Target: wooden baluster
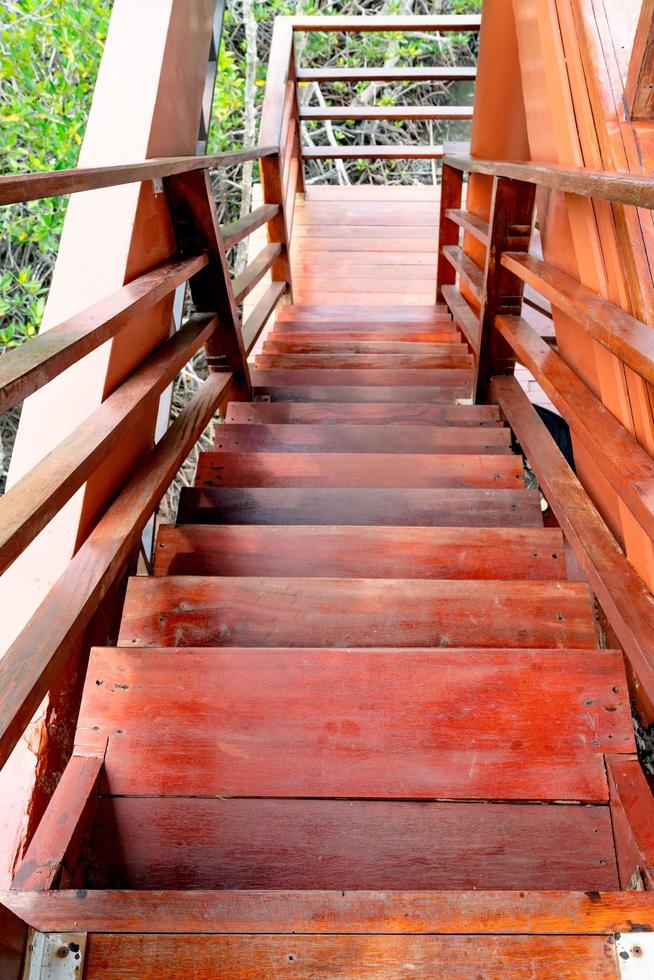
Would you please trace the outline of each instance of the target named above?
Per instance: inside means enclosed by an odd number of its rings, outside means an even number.
[[[489,233],[480,316],[481,333],[474,394],[474,402],[487,402],[489,381],[493,375],[513,374],[515,363],[514,351],[493,326],[497,315],[519,315],[522,307],[523,283],[521,279],[501,264],[501,256],[504,251],[528,252],[532,225],[536,185],[508,178],[496,177],[493,184],[489,226]]]
[[[459,227],[445,215],[448,209],[457,209],[461,207],[462,199],[463,172],[444,163],[442,169],[438,250],[437,281],[436,303],[445,303],[441,286],[454,284],[456,280],[456,273],[453,267],[442,253],[443,246],[458,245],[459,237]]]
[[[191,295],[197,312],[216,312],[219,325],[206,344],[207,354],[213,369],[233,371],[235,384],[242,395],[249,398],[251,390],[247,357],[241,334],[240,318],[231,283],[231,278],[217,216],[209,173],[205,170],[183,174],[168,178],[164,182],[179,249],[183,254],[204,251],[208,253],[210,263],[190,280]]]

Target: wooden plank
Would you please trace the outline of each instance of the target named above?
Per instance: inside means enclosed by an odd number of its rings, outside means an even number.
[[[375,201],[387,203],[401,201],[419,201],[433,203],[438,201],[441,188],[437,185],[416,184],[412,185],[372,185],[366,184],[344,185],[312,184],[307,186],[304,199],[305,203],[332,201],[344,202]]]
[[[231,383],[231,374],[213,373],[208,378],[154,448],[134,471],[130,479],[73,558],[18,637],[0,660],[0,765],[4,764],[66,661],[70,649],[78,643],[102,599],[124,573],[146,523],[181,464],[214,414],[218,405],[227,396]]]
[[[654,116],[654,86],[652,81],[654,66],[653,60],[654,52],[654,5],[651,0],[646,0],[642,4],[630,57],[624,95],[628,116],[632,120],[651,120]]]
[[[418,650],[248,649],[247,624],[257,618],[242,603],[239,580],[198,578],[154,579],[144,587],[129,584],[119,643],[131,648],[94,648],[90,658],[75,742],[84,751],[106,743],[105,783],[112,795],[307,798],[609,801],[603,754],[636,751],[621,651]],[[476,595],[481,620],[490,608],[485,594],[495,589],[500,603],[513,591],[518,609],[521,598],[515,583],[477,581],[474,585],[448,580],[451,639],[466,632],[458,629],[459,595]],[[302,602],[307,592],[322,593],[325,604],[349,588],[366,603],[360,579],[341,582],[341,592],[332,593],[332,580],[314,579],[297,591],[295,619],[312,613]],[[237,604],[245,621],[230,629],[223,614],[203,605],[221,589]],[[390,590],[400,589],[410,617],[418,594],[429,604],[441,583],[410,581],[417,594],[406,596],[406,584],[390,581]],[[271,594],[285,594],[301,580],[275,579],[275,591],[263,584],[258,603],[268,606]],[[220,647],[234,641],[240,650],[204,649],[219,621],[224,620]],[[521,583],[526,590],[554,593],[566,586],[559,584]],[[342,887],[383,887],[384,878],[369,881],[343,881]],[[611,857],[610,817],[605,811],[604,859]],[[466,740],[461,740],[462,693],[473,709],[465,712]],[[386,616],[362,614],[376,634]],[[157,631],[162,646],[175,645],[176,633],[184,650],[152,648]],[[495,624],[475,628],[486,647]],[[153,630],[143,601],[151,603],[160,627]],[[164,594],[185,607],[182,613],[161,604]],[[266,609],[272,633],[280,612]],[[389,591],[386,582],[375,581],[375,596]],[[523,627],[529,632],[533,608],[523,613]],[[303,622],[299,629],[281,633],[312,633],[311,625]],[[362,632],[357,622],[351,626],[350,644]],[[292,878],[269,883],[274,887],[290,887]],[[616,887],[613,877],[594,887]],[[174,684],[182,663],[184,684]],[[539,636],[553,642],[546,626]]]
[[[458,349],[452,345],[454,349],[445,354],[423,354],[401,353],[369,354],[341,354],[336,352],[289,354],[257,354],[255,360],[255,367],[262,370],[282,369],[286,371],[299,370],[367,370],[420,369],[424,370],[453,369],[468,369],[472,367],[472,358],[463,347]]]
[[[71,923],[93,933],[193,933],[338,934],[521,935],[606,935],[654,928],[654,892],[615,892],[501,890],[353,891],[207,890],[169,891],[143,890],[63,890],[51,893],[0,892],[0,899],[39,931],[70,931]]]
[[[364,145],[319,146],[303,146],[303,158],[308,159],[332,159],[336,158],[349,159],[441,159],[444,154],[443,147],[436,145],[421,146],[416,144],[407,144],[383,145],[368,144]]]
[[[478,240],[482,245],[486,246],[488,242],[489,232],[489,226],[487,222],[472,213],[465,210],[453,208],[448,208],[446,211],[446,218],[451,221]]]
[[[273,204],[264,204],[249,214],[244,216],[229,224],[222,225],[220,230],[223,238],[225,249],[229,250],[253,233],[257,229],[275,217],[280,211],[279,205]]]
[[[524,163],[490,160],[446,154],[443,161],[452,167],[471,173],[477,173],[523,181],[565,192],[654,210],[654,189],[650,177],[604,171],[597,171],[580,167],[575,168],[532,162]]]
[[[154,305],[206,266],[208,262],[207,254],[202,254],[181,260],[173,259],[149,271],[90,307],[26,342],[18,348],[6,352],[0,360],[0,414],[4,413],[80,359],[120,332],[134,318]]]
[[[355,267],[361,267],[366,275],[373,268],[383,267],[385,271],[401,274],[401,269],[409,272],[419,273],[421,277],[428,273],[433,274],[435,267],[435,255],[417,251],[374,251],[358,250],[356,255],[335,255],[329,247],[322,248],[322,240],[317,242],[305,241],[301,249],[294,253],[294,266],[304,277],[319,274],[321,267],[327,267],[332,271],[336,270],[340,273],[348,273]]]
[[[4,980],[20,980],[24,976],[23,969],[23,964],[27,946],[28,934],[28,928],[24,920],[16,914],[5,904],[0,901],[0,977]]]
[[[499,647],[503,646],[588,647],[596,642],[586,583],[431,580],[365,580],[273,578],[130,578],[118,643],[131,647],[159,645],[312,646],[328,647],[369,646],[462,646]]]
[[[654,383],[654,339],[651,327],[633,317],[629,313],[595,293],[569,275],[529,255],[510,253],[502,255],[502,264],[539,292],[557,308],[570,317],[590,336],[651,384]]]
[[[444,285],[441,290],[443,297],[449,308],[456,323],[460,328],[476,356],[479,351],[481,329],[479,318],[468,304],[455,285]]]
[[[206,314],[198,314],[146,359],[140,367],[70,434],[8,490],[0,499],[0,574],[12,563],[104,460],[146,412],[151,411],[153,401],[174,379],[180,370],[216,329],[217,317]]]
[[[477,300],[481,301],[481,297],[484,283],[484,273],[464,251],[461,247],[453,245],[446,245],[441,249],[441,253],[468,287]]]
[[[654,615],[651,595],[627,559],[578,480],[572,472],[546,429],[515,379],[493,379],[491,387],[492,396],[506,416],[535,472],[540,485],[568,541],[636,675],[635,694],[639,700],[645,723],[649,724],[654,718],[654,664],[651,659],[654,648]]]
[[[271,268],[275,260],[280,256],[282,248],[281,243],[277,242],[265,246],[241,274],[234,278],[232,286],[236,303],[240,304],[244,299],[256,286]]]
[[[223,451],[202,454],[195,483],[196,487],[243,487],[392,488],[508,488],[523,487],[522,461],[506,452],[502,455],[502,447],[493,447],[492,453],[483,455],[478,451],[466,453],[368,453],[328,451],[256,451],[249,449],[243,452]]]
[[[396,425],[391,428],[342,424],[337,427],[319,424],[289,425],[280,424],[256,425],[224,423],[216,428],[214,449],[232,452],[271,452],[322,453],[329,452],[365,454],[420,453],[439,453],[474,454],[511,453],[509,428],[429,427]],[[221,453],[201,453],[199,461],[200,471],[207,465],[221,466]],[[522,461],[517,457],[510,457],[516,465],[516,472],[522,474]]]
[[[380,31],[401,32],[463,32],[468,31],[475,32],[480,29],[481,21],[480,15],[461,15],[411,16],[404,15],[382,16],[346,16],[340,15],[332,16],[298,15],[291,19],[294,31],[347,32],[376,32]]]
[[[335,403],[230,402],[227,408],[226,422],[237,424],[307,424],[338,425],[345,424],[394,426],[399,425],[442,426],[446,425],[467,426],[493,426],[498,423],[499,415],[497,406],[447,405],[408,403]]]
[[[295,291],[294,296],[298,301],[307,302],[323,302],[329,299],[336,298],[345,303],[355,304],[361,298],[361,290],[364,284],[359,282],[357,286],[349,285],[341,291],[333,287],[333,281],[328,285],[317,286],[305,280]],[[433,285],[431,281],[414,288],[395,291],[375,291],[371,298],[372,304],[382,309],[390,299],[400,299],[408,304],[417,304],[426,302],[433,294]],[[366,289],[370,283],[365,283]]]
[[[509,972],[516,979],[585,976],[598,980],[618,980],[620,975],[614,951],[602,937],[481,937],[295,936],[205,936],[201,937],[146,935],[121,936],[91,934],[87,941],[85,960],[89,975],[98,980],[114,977],[155,976],[160,980],[176,980],[181,975],[192,975],[199,980],[211,980],[215,975],[216,963],[220,963],[221,978],[249,977],[253,980],[281,976],[298,962],[305,977],[350,978],[354,972],[383,980],[395,980],[410,962],[412,976],[431,979],[436,975],[483,976],[489,980],[499,980]]]
[[[438,66],[418,67],[408,66],[404,67],[355,68],[347,67],[297,68],[297,79],[298,83],[317,82],[347,82],[358,83],[368,81],[382,82],[397,81],[422,82],[431,81],[475,81],[478,70],[473,66]]]
[[[534,185],[505,178],[494,178],[491,197],[489,232],[479,317],[480,332],[474,402],[488,402],[488,386],[493,375],[514,374],[515,358],[512,349],[495,329],[495,319],[498,314],[519,314],[522,306],[523,281],[502,263],[502,253],[512,248],[519,253],[528,253],[534,213],[535,193]]]
[[[215,155],[157,158],[131,164],[112,165],[103,167],[66,169],[47,172],[9,174],[0,176],[0,205],[6,205],[137,182],[161,179],[194,171],[233,166],[252,160],[259,160],[275,153],[277,148],[273,145],[262,146]]]
[[[455,343],[402,342],[391,339],[384,341],[352,341],[346,339],[315,340],[311,334],[301,334],[299,340],[292,335],[282,333],[278,338],[273,330],[267,335],[271,338],[263,342],[262,351],[266,354],[364,354],[424,354],[441,355],[448,354],[457,355],[461,350],[465,353],[466,349],[459,337],[458,345],[454,336],[448,338]]]
[[[519,489],[482,489],[460,490],[455,494],[445,489],[416,490],[376,489],[295,489],[273,488],[251,489],[209,488],[182,488],[178,518],[178,523],[252,524],[416,526],[479,527],[542,527],[542,516],[538,492]]]
[[[446,385],[431,387],[416,385],[402,387],[400,392],[394,385],[379,386],[363,385],[354,383],[337,385],[298,385],[273,379],[268,383],[258,382],[254,397],[267,397],[275,401],[296,402],[385,403],[395,403],[399,398],[406,403],[454,404],[461,399],[470,401],[471,389],[470,384]]]
[[[355,343],[363,342],[398,343],[461,344],[462,338],[455,324],[450,320],[445,323],[422,327],[418,325],[393,328],[385,324],[361,323],[345,324],[341,325],[300,323],[296,325],[290,322],[277,322],[268,335],[271,341],[292,342],[323,342]]]
[[[448,317],[446,311],[432,304],[412,308],[405,305],[387,305],[383,312],[365,306],[353,307],[333,304],[309,305],[287,307],[280,311],[280,322],[291,321],[295,322],[304,321],[323,323],[327,321],[359,323],[373,320],[377,323],[384,322],[394,325],[402,325],[420,323],[421,325],[437,323]]]
[[[104,763],[103,754],[88,756],[73,754],[65,769],[14,877],[11,888],[30,890],[45,890],[62,885],[68,887],[82,880],[79,871],[80,850],[94,816],[97,795]]]
[[[422,889],[499,888],[557,888],[617,888],[617,878],[609,812],[606,806],[577,807],[510,804],[300,800],[115,798],[100,803],[93,850],[99,855],[92,883],[120,882],[123,887],[218,889],[283,888],[302,889],[335,888],[356,892],[374,887]],[[188,845],[176,848],[172,829],[187,827]],[[326,924],[310,931],[338,931]],[[265,827],[266,847],[261,846],[261,827]],[[391,931],[414,931],[399,924]]]
[[[341,386],[345,385],[364,386],[394,386],[398,388],[415,385],[425,387],[451,387],[469,385],[472,380],[472,371],[465,369],[375,369],[355,368],[331,369],[286,369],[276,368],[267,370],[252,369],[250,373],[253,385],[259,387],[279,385],[302,386]]]
[[[621,885],[624,890],[643,886],[650,891],[654,886],[654,796],[638,758],[617,757],[606,761],[609,782],[612,818]]]
[[[472,120],[473,106],[455,106],[443,104],[444,105],[396,106],[381,105],[369,106],[350,105],[346,106],[320,106],[304,105],[300,106],[300,118],[307,121],[324,120],[344,121],[355,120],[391,120],[395,121],[410,120]]]
[[[319,239],[303,237],[299,246],[296,225],[296,235],[293,239],[292,251],[295,257],[299,254],[311,255],[314,251],[328,250],[338,252],[338,255],[361,251],[383,253],[388,251],[389,243],[387,239],[376,237],[370,233],[373,229],[362,229],[362,235],[357,238],[340,237],[336,235],[337,229],[332,228],[332,234],[323,236]],[[410,237],[409,233],[410,229],[402,227],[397,229],[398,237],[393,238],[392,249],[397,252],[417,252],[428,253],[431,261],[434,256],[434,237],[422,238]]]
[[[516,356],[531,372],[571,427],[574,435],[597,462],[605,478],[614,489],[623,503],[650,537],[654,538],[654,503],[649,495],[654,483],[654,461],[649,454],[567,365],[560,356],[547,345],[522,317],[496,317],[496,327],[516,352]]]
[[[381,292],[400,291],[397,283],[402,282],[402,288],[406,289],[409,284],[415,289],[423,289],[427,284],[432,282],[434,277],[434,269],[421,266],[387,266],[374,260],[365,264],[358,255],[356,267],[352,262],[341,263],[330,258],[315,259],[303,265],[296,263],[296,279],[305,290],[313,286],[325,287],[337,277],[339,292],[353,289],[358,281],[360,286],[369,287]]]
[[[283,295],[286,293],[288,286],[286,282],[278,281],[271,283],[243,324],[241,329],[244,346],[249,355],[262,331]]]
[[[160,525],[155,548],[153,575],[252,575],[306,577],[517,579],[556,580],[566,577],[562,535],[558,529],[461,528],[261,526]]]

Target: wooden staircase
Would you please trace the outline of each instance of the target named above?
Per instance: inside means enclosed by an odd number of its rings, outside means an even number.
[[[605,935],[544,936],[536,914],[517,937],[398,935],[394,926],[344,928],[376,935],[342,935],[340,902],[402,903],[402,914],[414,923],[419,895],[447,893],[455,904],[465,890],[496,901],[538,890],[594,894],[620,888],[606,768],[635,751],[622,653],[600,648],[587,584],[568,576],[561,530],[544,526],[538,492],[524,487],[522,464],[495,407],[468,404],[472,378],[466,344],[441,307],[400,312],[361,307],[346,318],[339,309],[286,306],[254,362],[255,402],[231,402],[212,451],[201,455],[195,487],[183,491],[178,524],[159,527],[153,576],[133,576],[128,585],[117,647],[92,650],[73,755],[81,770],[95,759],[95,813],[83,861],[66,872],[69,884],[125,896],[144,888],[174,903],[224,893],[260,901],[258,926],[242,935],[220,935],[226,924],[205,926],[187,943],[174,936],[94,933],[87,940],[86,976],[399,976],[408,971],[421,976],[615,976]],[[314,922],[308,931],[335,935],[276,934],[280,902]],[[18,877],[21,887],[39,887],[40,829]]]

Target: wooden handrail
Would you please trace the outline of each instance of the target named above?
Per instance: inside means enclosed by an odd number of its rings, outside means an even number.
[[[79,641],[101,602],[115,582],[123,575],[145,525],[175,474],[230,389],[232,373],[213,373],[202,385],[154,449],[144,457],[115,501],[109,508],[64,571],[19,636],[0,661],[0,767],[3,766],[75,645]]]
[[[159,158],[136,163],[87,168],[77,168],[39,173],[12,174],[0,176],[0,205],[7,205],[148,180],[156,180],[188,172],[236,165],[252,160],[259,160],[277,153],[277,145],[263,145],[257,147],[215,155]]]
[[[249,214],[244,216],[229,224],[222,225],[221,229],[225,250],[232,248],[251,234],[260,227],[275,217],[280,211],[279,205],[267,204],[257,208]]]
[[[351,105],[349,106],[301,106],[300,111],[300,119],[308,121],[333,120],[340,121],[391,120],[395,121],[410,120],[472,120],[473,106],[432,105],[414,106],[365,106]]]
[[[246,351],[250,353],[265,325],[281,298],[286,292],[287,286],[286,282],[272,282],[242,326],[243,341]]]
[[[472,81],[476,79],[477,70],[474,66],[438,67],[419,67],[403,67],[353,68],[347,67],[297,68],[297,79],[298,83],[313,82],[328,82],[335,81],[356,83],[374,81],[382,82],[389,81],[406,81],[410,82],[429,81]]]
[[[214,314],[196,314],[171,338],[162,345],[84,421],[0,498],[0,575],[10,565],[81,486],[96,468],[108,455],[138,418],[176,377],[180,370],[214,331],[217,321]]]
[[[483,160],[471,157],[445,155],[444,164],[464,172],[484,174],[496,177],[504,177],[539,185],[582,196],[598,198],[620,204],[652,209],[654,205],[654,181],[649,177],[591,170],[582,168],[570,168],[544,163]]]
[[[182,259],[172,259],[152,269],[98,302],[50,329],[29,340],[20,347],[6,353],[0,360],[0,414],[4,413],[105,342],[114,337],[137,316],[153,306],[207,266],[209,256],[201,254]]]
[[[405,16],[401,15],[387,16],[302,16],[289,17],[294,31],[343,32],[412,32],[417,31],[436,32],[453,32],[478,31],[481,26],[481,15],[421,15]]]
[[[273,243],[264,247],[242,273],[233,280],[233,290],[236,303],[240,304],[243,300],[256,286],[271,267],[281,251],[281,243]]]

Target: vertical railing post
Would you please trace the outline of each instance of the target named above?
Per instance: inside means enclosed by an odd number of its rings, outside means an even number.
[[[442,253],[443,246],[458,244],[459,236],[459,227],[446,216],[446,210],[451,209],[457,209],[461,207],[462,199],[463,175],[462,171],[444,163],[442,169],[440,203],[440,214],[438,238],[438,251],[436,303],[445,303],[442,291],[443,285],[453,285],[456,280],[456,271]]]
[[[288,225],[285,209],[284,190],[282,180],[282,156],[284,148],[281,143],[286,87],[288,82],[294,75],[293,42],[293,25],[291,17],[277,17],[274,24],[259,137],[260,146],[277,146],[277,154],[261,159],[260,168],[265,203],[278,204],[281,210],[268,224],[268,238],[271,243],[279,242],[283,247],[270,272],[274,281],[286,281],[289,286],[289,293],[293,292],[289,252]]]
[[[493,375],[512,374],[515,366],[515,356],[511,348],[494,327],[495,317],[499,315],[520,315],[524,282],[501,264],[501,256],[504,251],[528,252],[531,233],[536,188],[534,184],[502,177],[494,178],[490,213],[489,232],[480,315],[480,342],[476,370],[474,397],[475,403],[484,403],[487,399],[490,380]]]
[[[198,312],[216,312],[218,319],[218,326],[205,347],[212,369],[233,371],[235,388],[242,397],[250,398],[251,389],[247,356],[242,340],[239,314],[231,284],[230,273],[216,212],[211,181],[207,169],[168,177],[164,182],[179,251],[183,254],[207,251],[209,258],[209,264],[189,281],[194,306]]]

